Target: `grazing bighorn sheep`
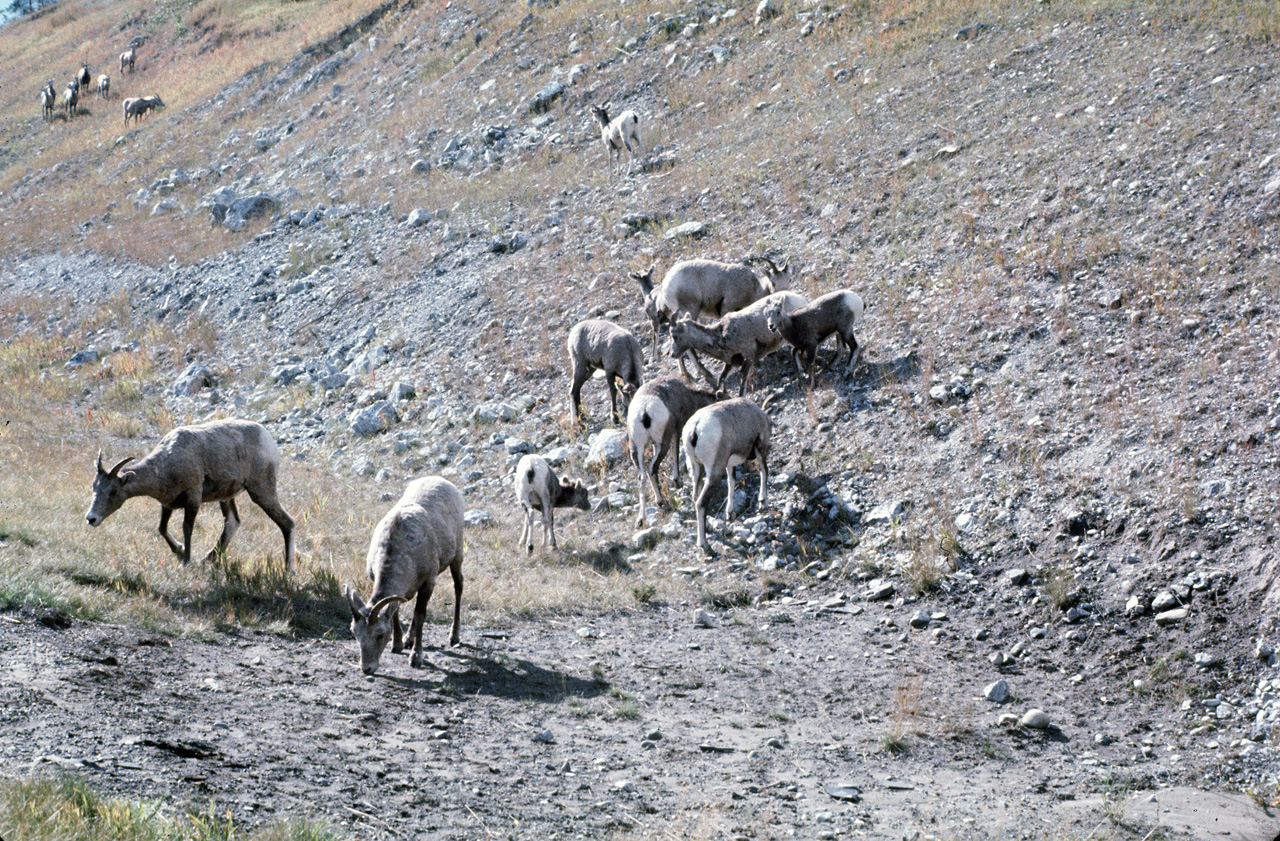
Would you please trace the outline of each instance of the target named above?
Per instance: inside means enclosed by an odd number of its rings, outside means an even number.
[[[52,120],[54,115],[57,102],[57,97],[53,81],[48,79],[45,86],[41,91],[42,111],[43,118],[47,121]]]
[[[620,163],[622,150],[626,149],[629,155],[628,166],[639,155],[644,155],[639,127],[639,115],[633,110],[624,111],[611,120],[605,106],[592,106],[591,111],[601,128],[601,135],[610,157],[611,166],[615,167],[614,158]]]
[[[105,74],[101,74],[98,78],[97,83],[97,96],[101,99],[109,99],[110,79],[109,75]]]
[[[69,119],[74,117],[77,105],[79,99],[77,86],[69,83],[64,89],[63,94],[63,106]]]
[[[715,402],[719,398],[716,393],[690,388],[678,376],[666,375],[645,383],[637,391],[628,408],[627,428],[631,458],[639,473],[639,510],[637,526],[643,525],[646,507],[646,487],[651,487],[655,501],[660,503],[661,497],[658,481],[658,471],[669,450],[674,452],[672,474],[675,487],[682,485],[679,464],[679,434],[691,415],[698,410]],[[646,454],[651,444],[655,455],[651,460],[646,460]]]
[[[681,360],[686,351],[692,351],[695,363],[709,383],[718,391],[722,389],[732,367],[736,364],[742,368],[740,396],[744,395],[753,366],[782,344],[783,338],[768,323],[769,313],[776,309],[789,312],[807,303],[807,299],[797,293],[786,291],[767,296],[739,311],[728,313],[715,322],[705,326],[684,316],[672,326],[672,356]],[[712,384],[710,375],[697,359],[697,350],[724,362],[725,366],[718,380]]]
[[[134,118],[135,123],[139,122],[141,117],[158,107],[166,106],[157,94],[145,97],[124,99],[122,105],[125,123],[127,127],[130,117]]]
[[[697,525],[697,546],[708,547],[705,534],[706,508],[713,485],[718,485],[722,476],[727,476],[726,522],[733,517],[733,468],[753,458],[758,459],[761,472],[759,502],[761,509],[766,503],[768,479],[767,456],[770,448],[771,420],[754,402],[744,398],[737,398],[711,405],[696,412],[684,426],[682,437],[683,448],[690,473]]]
[[[543,546],[549,542],[552,549],[557,547],[554,529],[554,507],[573,507],[583,510],[591,510],[587,486],[579,479],[558,478],[546,460],[536,455],[524,455],[518,463],[515,474],[515,492],[524,516],[521,541],[529,555],[533,553],[533,527],[535,511],[541,512],[543,525]]]
[[[123,74],[126,68],[131,72],[135,70],[136,48],[136,44],[133,44],[124,52],[119,55],[120,73]]]
[[[847,373],[851,373],[861,354],[853,329],[864,313],[864,303],[859,295],[849,290],[839,290],[818,297],[807,305],[793,310],[789,313],[776,309],[769,314],[769,326],[780,334],[793,346],[792,354],[799,374],[808,376],[810,388],[814,383],[812,368],[819,345],[834,332],[839,336],[835,359],[839,357],[839,344],[843,343],[849,350]],[[806,366],[801,367],[802,356]]]
[[[205,561],[224,551],[241,523],[234,497],[243,490],[277,524],[285,539],[285,569],[292,569],[294,559],[293,520],[278,501],[276,484],[280,463],[280,451],[268,431],[262,425],[246,420],[229,419],[176,428],[164,436],[153,450],[127,470],[119,472],[133,457],[123,459],[108,471],[104,469],[99,451],[92,503],[85,520],[95,528],[133,496],[150,496],[161,504],[159,533],[183,564],[190,564],[192,530],[201,504],[218,501],[226,522],[215,548],[206,556]],[[180,546],[168,533],[168,522],[175,509],[183,509],[183,542]]]
[[[463,589],[464,525],[464,499],[456,486],[440,477],[427,477],[410,482],[401,498],[375,527],[366,560],[366,572],[373,582],[368,607],[355,591],[345,593],[352,612],[350,628],[360,647],[361,669],[366,674],[374,674],[389,637],[393,637],[393,654],[404,650],[398,606],[417,595],[409,642],[413,650],[410,667],[421,668],[426,664],[421,635],[427,608],[438,575],[447,567],[451,572],[454,589],[454,607],[450,646],[460,643],[460,603]]]
[[[655,287],[652,282],[653,265],[644,273],[631,272],[629,276],[638,281],[645,299],[645,311],[652,324],[655,343],[661,323],[673,323],[684,313],[695,319],[703,315],[718,318],[729,312],[739,310],[772,293],[790,288],[791,270],[788,259],[780,267],[767,257],[752,257],[735,264],[699,259],[678,262],[670,268],[659,285]],[[757,262],[766,264],[765,277],[758,276],[750,264]],[[681,357],[678,364],[683,375],[689,376]]]
[[[581,417],[580,396],[582,387],[595,369],[604,370],[614,418],[619,418],[615,377],[623,381],[624,412],[629,398],[626,385],[632,394],[643,382],[643,356],[638,342],[631,332],[611,322],[600,319],[587,319],[572,327],[566,343],[572,367],[571,406],[573,422],[577,423]]]

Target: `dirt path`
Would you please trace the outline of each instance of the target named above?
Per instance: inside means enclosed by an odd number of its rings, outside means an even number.
[[[137,629],[75,622],[67,629],[50,628],[28,610],[0,616],[0,688],[5,734],[0,753],[10,774],[68,768],[112,792],[230,810],[246,824],[302,815],[323,817],[362,838],[743,837],[911,837],[912,833],[957,838],[1038,837],[1067,828],[1078,838],[1124,811],[1122,794],[1099,781],[1160,773],[1157,762],[1131,768],[1132,740],[1094,746],[1089,710],[1073,708],[1073,696],[1025,677],[1018,691],[1062,700],[1049,710],[1062,729],[1043,733],[994,725],[1001,709],[982,698],[981,646],[962,641],[959,626],[934,639],[928,632],[883,631],[879,612],[826,611],[800,604],[716,613],[713,628],[696,627],[685,608],[660,608],[586,626],[554,622],[495,631],[464,627],[464,646],[429,650],[430,668],[414,673],[403,656],[385,658],[383,672],[368,679],[356,669],[353,642],[293,641],[253,633],[206,642],[165,639]],[[1138,711],[1118,708],[1113,724]]]

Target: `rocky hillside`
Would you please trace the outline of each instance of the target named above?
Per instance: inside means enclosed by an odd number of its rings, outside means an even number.
[[[166,107],[120,135],[113,106],[44,125],[30,96],[0,171],[6,254],[0,282],[13,332],[59,330],[46,304],[74,296],[58,318],[91,325],[73,348],[89,377],[140,341],[130,323],[177,325],[204,338],[165,356],[149,397],[181,420],[236,413],[268,422],[293,458],[365,476],[388,495],[407,477],[438,470],[464,488],[476,527],[513,530],[506,473],[522,451],[550,452],[570,470],[592,469],[603,499],[595,538],[620,557],[638,550],[658,574],[744,587],[748,602],[874,609],[887,648],[928,636],[992,678],[1016,673],[1042,693],[1070,695],[1072,738],[1131,757],[1157,782],[1277,792],[1277,520],[1280,513],[1280,127],[1276,12],[1246,4],[1008,3],[841,4],[770,0],[759,8],[712,2],[475,2],[369,5],[316,39],[254,66],[213,92],[167,74]],[[675,365],[651,340],[631,271],[695,256],[735,259],[767,251],[791,260],[804,295],[853,288],[867,300],[861,366],[846,378],[841,360],[808,392],[783,352],[757,370],[754,393],[775,421],[770,505],[757,512],[750,470],[739,523],[713,521],[714,555],[694,550],[688,512],[651,514],[652,532],[633,535],[634,479],[604,445],[608,410],[602,383],[587,384],[587,435],[568,423],[564,336],[580,318],[607,315],[642,336],[651,377]],[[153,74],[201,66],[218,32],[199,27],[197,3],[183,26],[151,29],[146,9],[117,26],[111,42],[149,32]],[[605,102],[640,113],[644,160],[612,167],[588,108]],[[105,306],[127,310],[128,322],[92,321]]]

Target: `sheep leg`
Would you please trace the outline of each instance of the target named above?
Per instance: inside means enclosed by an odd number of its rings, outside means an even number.
[[[410,633],[410,643],[413,649],[413,653],[410,664],[412,668],[422,668],[426,665],[422,642],[422,632],[427,606],[433,592],[435,580],[432,576],[418,590]]]
[[[159,526],[159,533],[164,539],[173,553],[180,559],[183,557],[183,549],[170,535],[168,531],[168,526],[170,518],[173,514],[174,508],[168,507],[162,505]]]
[[[631,455],[638,472],[638,482],[639,510],[637,515],[636,524],[639,527],[644,525],[646,507],[646,490],[650,483],[649,478],[649,472],[652,466],[646,464],[644,451],[648,445],[633,441],[630,448]],[[659,497],[655,486],[654,494],[655,500]]]
[[[847,367],[847,373],[851,375],[855,367],[860,360],[861,352],[861,347],[857,341],[856,337],[852,331],[844,339],[850,353],[849,360]]]
[[[533,519],[533,508],[526,506],[524,509],[524,516],[521,537],[521,542],[526,548],[527,554],[531,555],[533,552],[532,529]]]
[[[549,536],[551,549],[555,550],[557,546],[554,529],[554,523],[553,504],[549,501],[543,505],[544,546],[547,542],[547,537]]]
[[[182,564],[189,565],[191,558],[191,547],[193,528],[199,509],[199,504],[193,504],[189,503],[184,507],[183,526],[183,541]]]
[[[732,521],[734,511],[733,507],[734,497],[734,479],[735,469],[733,465],[728,465],[726,470],[727,496],[725,512],[725,519],[726,523]]]
[[[393,611],[392,616],[393,635],[392,654],[398,654],[404,651],[405,647],[402,627],[399,618],[398,608],[400,604],[397,604],[388,609]]]
[[[690,350],[688,353],[694,365],[698,370],[700,374],[711,387],[718,390],[717,383],[705,366],[701,362],[695,351]],[[686,371],[685,376],[688,376]]]
[[[271,493],[267,494],[257,489],[246,489],[252,501],[257,504],[280,529],[283,535],[285,543],[285,570],[292,570],[294,565],[295,551],[293,533],[295,522],[279,503],[272,488]]]
[[[206,563],[225,552],[227,546],[241,524],[241,519],[233,499],[220,502],[221,510],[224,516],[224,527],[216,546],[210,550],[204,559]]]
[[[460,641],[460,607],[463,590],[463,581],[462,564],[463,558],[461,546],[458,553],[450,565],[450,570],[453,581],[454,593],[454,608],[453,621],[450,638],[450,645],[457,645]]]
[[[714,486],[718,484],[720,477],[713,469],[706,469],[703,475],[704,483],[695,500],[695,512],[697,524],[697,545],[704,548],[709,546],[706,536],[706,515],[707,503]]]
[[[760,480],[760,491],[758,499],[758,510],[762,511],[766,505],[769,474],[767,463],[767,454],[765,450],[761,449],[757,441],[756,446],[752,449],[759,462],[761,475]]]
[[[579,423],[581,418],[580,398],[583,385],[590,376],[590,371],[585,364],[576,363],[573,375],[573,381],[570,392],[571,404],[571,413],[572,419],[575,424]]]
[[[619,421],[617,405],[617,387],[615,383],[615,378],[612,373],[606,372],[606,381],[610,399],[612,413],[611,416],[614,421]],[[624,423],[626,419],[621,419]]]

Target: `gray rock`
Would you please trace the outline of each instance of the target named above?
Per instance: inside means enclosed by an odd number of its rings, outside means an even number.
[[[909,619],[909,625],[914,628],[926,628],[930,622],[930,615],[921,610],[917,610]]]
[[[174,200],[170,198],[166,198],[155,204],[152,209],[150,215],[155,216],[164,214],[177,212],[181,209],[178,203]]]
[[[180,396],[191,396],[206,388],[214,385],[213,373],[208,367],[196,362],[191,362],[178,377],[170,388],[174,394]]]
[[[68,369],[75,369],[86,365],[95,364],[99,359],[99,355],[96,349],[91,348],[75,352],[63,366]]]
[[[1155,618],[1156,624],[1163,627],[1179,623],[1185,620],[1190,612],[1185,608],[1177,608],[1179,609],[1168,610],[1157,614]]]
[[[1139,616],[1145,614],[1146,609],[1141,600],[1137,595],[1133,595],[1126,601],[1125,612],[1127,616]]]
[[[565,93],[566,86],[563,82],[552,81],[539,90],[532,98],[529,105],[529,110],[535,113],[541,113],[547,111],[553,103]]]
[[[370,373],[385,364],[388,359],[388,354],[385,348],[381,346],[365,349],[360,353],[343,369],[343,373],[350,377],[359,376]]]
[[[878,578],[871,581],[867,586],[866,597],[868,601],[878,601],[889,598],[894,592],[894,584]]]
[[[529,453],[533,451],[533,446],[528,441],[518,437],[513,436],[505,439],[504,444],[506,451],[512,455]]]
[[[1054,726],[1051,721],[1049,715],[1040,709],[1032,708],[1025,713],[1018,722],[1024,728],[1043,730],[1050,729]]]
[[[984,687],[983,696],[994,703],[1001,704],[1009,700],[1011,694],[1009,686],[1004,679],[1000,679]]]
[[[613,429],[605,429],[596,434],[591,440],[588,454],[583,463],[586,468],[591,469],[597,467],[610,467],[622,461],[625,457],[626,435],[624,431]]]
[[[554,448],[543,453],[542,456],[551,466],[558,467],[566,462],[576,454],[575,448],[566,446]]]
[[[695,613],[693,621],[696,627],[705,628],[715,628],[715,623],[713,617],[706,609],[700,608]]]
[[[631,542],[631,546],[638,551],[643,551],[651,548],[658,543],[662,536],[660,531],[656,528],[648,528],[636,532],[632,535]]]
[[[392,386],[388,394],[388,399],[397,403],[416,397],[416,389],[411,385],[397,380]]]
[[[857,802],[860,800],[861,792],[859,788],[848,782],[837,782],[826,782],[822,784],[823,791],[829,796],[837,800],[848,802]]]
[[[422,174],[430,171],[431,167],[430,163],[424,159],[416,159],[410,167],[411,172]]]
[[[383,433],[387,431],[401,419],[392,402],[381,400],[369,406],[356,411],[351,415],[350,426],[353,433],[360,436],[370,436]]]
[[[868,525],[879,524],[889,524],[895,522],[901,522],[905,516],[908,503],[904,500],[896,500],[876,505],[863,519],[863,523]]]
[[[509,422],[519,416],[519,411],[516,407],[506,403],[496,402],[498,403],[484,403],[477,406],[472,413],[472,420],[482,422]]]
[[[1152,601],[1151,610],[1155,613],[1161,613],[1165,611],[1172,610],[1181,606],[1180,600],[1168,590],[1164,590],[1157,594]]]
[[[416,208],[409,213],[405,223],[406,227],[415,228],[425,226],[429,223],[431,216],[430,212],[421,208]]]
[[[1030,576],[1026,569],[1020,568],[1015,568],[1007,571],[1004,576],[1010,585],[1015,586],[1024,586],[1029,582]]]
[[[485,510],[476,508],[478,509],[468,509],[464,514],[464,524],[469,527],[476,527],[489,525],[493,519],[490,513]]]
[[[670,228],[664,233],[664,240],[673,240],[679,238],[697,238],[702,236],[705,232],[705,225],[700,222],[688,222],[683,224]]]

